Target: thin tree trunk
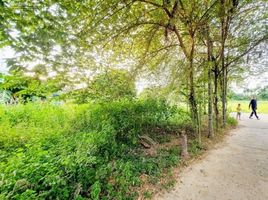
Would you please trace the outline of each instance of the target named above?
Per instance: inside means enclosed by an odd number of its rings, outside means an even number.
[[[224,55],[225,47],[225,29],[224,31],[225,24],[223,20],[222,25],[222,44],[221,57],[222,75],[222,124],[223,128],[226,127],[226,100],[227,92],[226,94],[227,84],[227,69],[225,65],[225,53]]]
[[[200,122],[196,100],[195,95],[194,75],[194,65],[193,61],[195,46],[194,40],[195,39],[191,38],[191,50],[189,58],[189,85],[190,89],[189,94],[189,102],[191,107],[192,117],[193,123],[194,121],[196,135],[197,133],[199,143],[201,144],[201,137]]]
[[[203,105],[203,110],[202,114],[206,115],[207,113],[207,108],[206,95],[207,95],[206,90],[204,90],[203,95],[203,103],[202,101]],[[205,81],[203,87],[206,88],[206,84]]]
[[[212,77],[211,72],[212,74],[212,70],[211,68],[213,60],[213,43],[210,37],[210,28],[208,24],[206,24],[206,31],[207,49],[207,60],[208,66],[207,70],[208,76],[208,113],[208,137],[210,138],[214,137],[213,122],[213,107],[212,89],[212,85],[211,81]],[[208,3],[206,0],[206,7]]]
[[[214,106],[215,120],[215,127],[218,132],[219,129],[219,115],[218,98],[218,87],[219,75],[219,71],[218,66],[214,60],[213,64],[214,62],[214,102],[213,102],[214,104],[213,108]]]
[[[208,133],[208,137],[214,137],[213,120],[213,114],[212,97],[212,93],[211,76],[211,70],[209,66],[208,73],[208,127],[209,131]]]
[[[194,121],[196,135],[197,133],[199,143],[201,143],[201,135],[199,118],[197,105],[195,97],[195,92],[194,88],[193,75],[192,69],[193,69],[191,65],[193,64],[190,64],[190,75],[189,77],[190,81],[190,85],[189,102],[191,107],[192,117],[193,123]]]
[[[212,91],[211,76],[212,52],[212,46],[213,46],[212,42],[209,38],[209,30],[207,33],[208,40],[207,41],[208,60],[208,137],[212,138],[213,136],[214,138],[213,121],[213,115],[212,98]]]
[[[227,37],[229,26],[231,18],[231,14],[233,13],[233,10],[228,10],[228,6],[226,9],[225,0],[221,0],[221,9],[222,13],[221,20],[221,47],[222,45],[221,52],[221,56],[222,76],[222,124],[223,128],[226,127],[227,109],[226,102],[227,104],[227,67],[225,64],[225,45]],[[233,5],[235,8],[237,5],[238,4]],[[227,10],[227,14],[226,16],[226,12]]]

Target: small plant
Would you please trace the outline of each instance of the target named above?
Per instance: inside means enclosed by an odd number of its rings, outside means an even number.
[[[227,124],[231,126],[237,126],[238,124],[238,122],[235,118],[228,116],[227,120]]]
[[[152,197],[152,192],[148,191],[146,191],[143,193],[144,199],[151,199]]]
[[[202,147],[197,140],[194,140],[190,141],[189,147],[189,151],[191,155],[195,156],[199,154],[202,149]]]
[[[168,180],[167,182],[162,184],[162,187],[165,189],[169,189],[173,187],[175,185],[176,181],[173,179]]]

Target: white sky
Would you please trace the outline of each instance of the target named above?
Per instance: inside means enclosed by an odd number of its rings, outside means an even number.
[[[243,93],[244,89],[248,89],[253,90],[262,88],[267,85],[268,85],[268,72],[266,72],[258,76],[251,76],[243,80],[243,82],[236,84],[238,83],[233,83],[232,82],[231,87],[235,93]]]
[[[15,52],[9,47],[5,47],[5,48],[0,49],[0,73],[6,73],[7,71],[6,62],[5,64],[5,59],[14,57],[15,56]]]

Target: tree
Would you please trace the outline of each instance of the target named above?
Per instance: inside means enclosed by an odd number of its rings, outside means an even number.
[[[268,100],[268,86],[265,86],[265,87],[259,90],[257,95],[259,99],[266,100]]]
[[[0,89],[6,91],[10,92],[15,101],[15,99],[17,99],[21,100],[23,102],[31,101],[33,97],[36,97],[45,98],[52,94],[53,93],[59,91],[62,87],[62,85],[60,85],[60,82],[54,79],[50,79],[44,80],[42,81],[35,77],[27,76],[20,71],[14,71],[10,74],[6,75],[3,76],[3,82],[0,87]]]
[[[133,78],[130,73],[124,70],[110,69],[105,72],[96,75],[90,83],[86,86],[80,89],[74,90],[70,92],[70,96],[76,99],[76,102],[83,103],[93,101],[111,101],[125,99],[131,99],[136,96],[135,83]]]

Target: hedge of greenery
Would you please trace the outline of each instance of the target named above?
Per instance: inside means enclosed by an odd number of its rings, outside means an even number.
[[[171,124],[176,125],[174,117],[182,119],[179,124],[189,120],[187,113],[180,111],[173,107],[168,106],[165,102],[152,100],[114,102],[92,105],[71,105],[55,106],[47,104],[31,104],[0,107],[0,199],[85,199],[131,199],[136,198],[135,189],[141,185],[140,175],[145,174],[157,177],[161,174],[161,170],[176,165],[179,161],[179,149],[162,150],[156,157],[145,157],[139,150],[138,136],[148,127],[159,126],[166,128]]]

